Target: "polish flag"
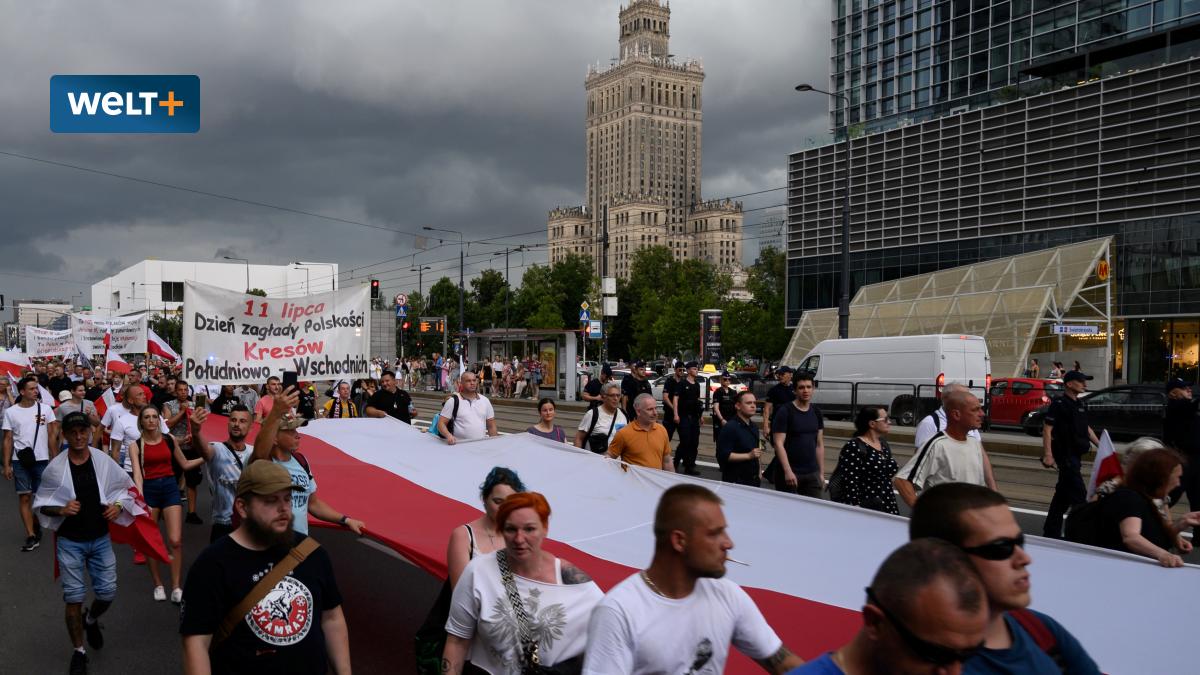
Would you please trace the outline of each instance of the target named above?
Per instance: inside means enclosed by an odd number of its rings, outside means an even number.
[[[106,352],[109,351],[111,344],[111,329],[106,329],[105,333],[103,337],[103,344]]]
[[[167,359],[173,362],[178,362],[181,360],[179,355],[172,349],[168,343],[151,329],[147,329],[148,341],[147,349],[148,353]]]
[[[107,370],[122,374],[126,374],[132,370],[132,366],[121,357],[119,353],[114,352],[110,352],[107,357],[106,366]]]
[[[1088,486],[1087,497],[1090,501],[1099,485],[1110,479],[1123,476],[1123,470],[1111,439],[1107,430],[1104,430],[1100,438],[1096,457],[1093,463],[1092,472]]]
[[[0,372],[8,374],[11,378],[18,379],[28,370],[32,368],[28,357],[25,353],[18,351],[5,351],[0,353]]]
[[[108,410],[115,407],[118,403],[111,387],[105,387],[101,396],[94,401],[98,416],[103,420]]]
[[[157,523],[150,517],[150,509],[135,486],[130,486],[127,492],[134,505],[131,511],[134,515],[133,521],[125,524],[110,521],[109,528],[111,541],[116,544],[127,544],[143,555],[169,564],[170,558]]]

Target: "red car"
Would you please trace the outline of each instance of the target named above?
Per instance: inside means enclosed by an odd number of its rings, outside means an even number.
[[[1051,399],[1062,393],[1063,386],[1060,380],[1029,378],[998,378],[993,380],[989,394],[990,401],[989,420],[991,425],[1020,426],[1026,414],[1049,403]]]

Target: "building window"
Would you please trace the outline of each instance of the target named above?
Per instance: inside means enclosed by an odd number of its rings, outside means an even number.
[[[183,302],[183,287],[184,285],[182,281],[176,282],[162,282],[161,287],[161,294],[162,302]]]

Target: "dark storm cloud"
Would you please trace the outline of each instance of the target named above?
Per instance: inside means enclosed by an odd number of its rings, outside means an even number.
[[[0,60],[11,66],[0,83],[0,150],[412,232],[425,225],[462,230],[471,239],[542,230],[548,208],[582,200],[584,159],[584,78],[588,64],[605,64],[616,52],[618,2],[543,0],[451,0],[439,2],[273,3],[12,3],[0,10]],[[345,269],[414,252],[412,237],[0,155],[0,254],[7,270],[92,281],[145,258],[208,260],[230,254],[276,265],[296,260],[335,260]],[[790,0],[693,0],[672,3],[672,52],[703,58],[705,66],[704,193],[713,197],[783,186],[786,152],[826,133],[825,100],[790,91],[799,81],[828,82],[828,3]],[[81,136],[49,134],[46,94],[53,73],[196,73],[202,78],[202,130],[194,136]],[[0,286],[11,296],[74,293],[71,284],[0,275]],[[407,259],[376,268],[394,285],[414,286]],[[452,246],[417,256],[430,261],[456,257]],[[782,191],[748,201],[748,207],[779,203]],[[542,233],[512,241],[545,243]],[[498,249],[475,245],[472,254]]]

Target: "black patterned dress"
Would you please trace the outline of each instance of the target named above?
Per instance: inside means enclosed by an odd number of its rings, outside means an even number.
[[[856,436],[848,441],[841,450],[838,460],[838,470],[843,472],[845,503],[869,509],[899,515],[898,507],[893,488],[892,480],[899,468],[886,441],[881,439],[881,449],[876,450]]]

